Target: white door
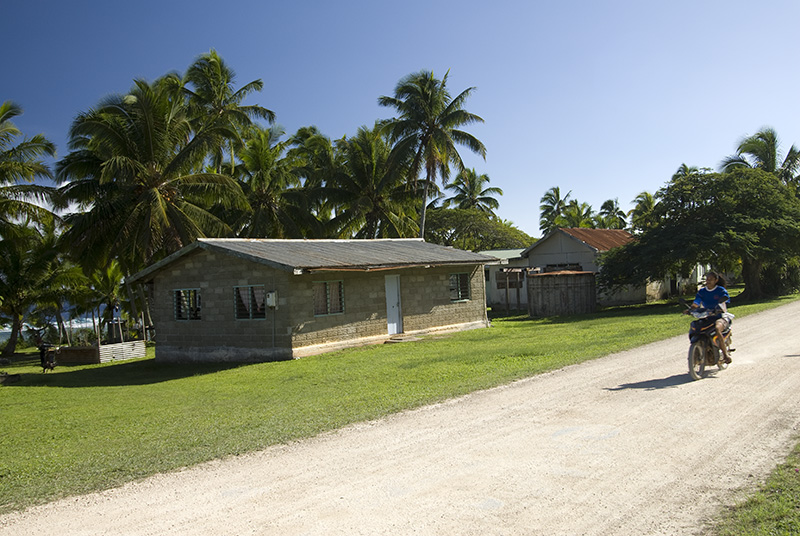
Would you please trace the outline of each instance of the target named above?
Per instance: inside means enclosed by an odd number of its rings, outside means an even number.
[[[385,278],[385,286],[387,313],[388,335],[403,333],[402,316],[400,294],[400,275],[387,275]]]

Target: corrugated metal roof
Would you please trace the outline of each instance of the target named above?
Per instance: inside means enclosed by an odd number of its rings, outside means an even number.
[[[502,249],[479,251],[480,254],[492,256],[502,260],[514,259],[521,258],[521,254],[524,250],[524,248],[519,248],[517,249]]]
[[[619,229],[601,229],[579,228],[561,228],[560,230],[576,238],[599,251],[607,251],[616,247],[622,246],[633,240],[633,235],[627,231]]]
[[[530,253],[540,245],[546,242],[549,238],[557,233],[562,233],[582,243],[599,252],[605,251],[622,246],[634,239],[633,235],[627,231],[618,229],[565,228],[558,228],[547,235],[522,252],[521,256],[528,257]]]
[[[333,240],[236,239],[200,239],[194,243],[131,277],[130,281],[143,279],[177,259],[199,248],[216,251],[297,273],[332,270],[375,270],[416,266],[435,265],[483,264],[497,259],[471,252],[424,242],[420,239]]]

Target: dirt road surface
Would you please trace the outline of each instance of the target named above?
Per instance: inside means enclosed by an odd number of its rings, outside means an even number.
[[[426,535],[655,535],[702,534],[716,511],[751,489],[785,457],[800,430],[800,308],[800,302],[735,321],[735,362],[726,370],[696,382],[689,381],[686,364],[687,338],[682,336],[508,385],[284,446],[161,475],[104,492],[72,498],[0,517],[0,535]]]

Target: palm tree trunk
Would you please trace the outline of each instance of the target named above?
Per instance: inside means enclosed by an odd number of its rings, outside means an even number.
[[[235,164],[234,162],[235,154],[233,141],[232,140],[229,142],[229,146],[231,158],[231,177],[235,177]]]
[[[421,213],[420,228],[420,238],[424,239],[425,235],[425,225],[426,219],[427,201],[428,195],[429,181],[426,181],[423,190],[423,200]]]
[[[140,284],[137,284],[136,289],[138,295],[141,302],[141,308],[143,316],[143,324],[142,328],[143,336],[143,340],[150,340],[148,336],[149,335],[149,331],[153,325],[150,308],[150,304],[144,289],[144,285]]]
[[[21,316],[13,312],[12,330],[6,345],[3,350],[2,357],[11,357],[15,352],[19,334],[21,331]]]
[[[59,331],[59,344],[63,344],[63,340],[65,337],[67,341],[67,345],[71,345],[69,334],[63,319],[61,304],[59,303],[56,310],[56,319]]]
[[[431,169],[431,165],[429,162],[426,166],[426,181],[423,190],[423,199],[421,215],[420,230],[420,236],[424,241],[425,233],[425,229],[427,205],[429,191],[429,187],[432,179],[435,180],[435,168]]]

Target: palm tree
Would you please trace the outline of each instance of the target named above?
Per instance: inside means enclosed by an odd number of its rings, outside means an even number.
[[[544,236],[556,229],[558,226],[557,220],[561,217],[568,203],[570,197],[571,191],[567,193],[564,197],[561,196],[560,187],[552,187],[544,194],[540,200],[540,229]]]
[[[461,209],[469,209],[474,208],[494,216],[494,210],[499,208],[499,203],[492,195],[503,195],[502,189],[495,187],[484,188],[491,181],[487,174],[478,175],[474,168],[461,170],[453,182],[445,186],[445,190],[453,191],[455,195],[444,200],[444,208],[454,206]]]
[[[58,295],[80,277],[78,271],[63,264],[54,238],[53,221],[44,226],[37,226],[27,222],[17,224],[14,232],[0,240],[0,313],[11,325],[11,334],[2,354],[3,358],[13,354],[23,325],[36,305],[54,305]]]
[[[602,205],[597,218],[597,227],[609,229],[623,229],[626,227],[627,223],[626,213],[620,208],[618,198],[606,200]]]
[[[593,209],[588,203],[572,200],[565,208],[561,216],[556,221],[557,227],[581,228],[593,228],[595,225],[595,219]]]
[[[409,164],[391,157],[391,149],[380,124],[376,123],[372,130],[362,126],[354,137],[339,142],[344,159],[344,171],[336,176],[328,196],[337,208],[337,214],[332,222],[342,236],[352,236],[356,238],[392,238],[413,236],[418,230],[413,215],[418,204],[417,194],[405,186],[404,179]]]
[[[79,265],[67,258],[59,240],[60,229],[53,220],[39,226],[41,241],[36,247],[46,252],[51,256],[48,269],[40,283],[40,289],[37,295],[37,306],[39,310],[50,311],[55,318],[59,334],[59,342],[66,338],[68,344],[71,344],[64,320],[64,314],[69,311],[64,307],[77,302],[80,296],[87,291],[88,281]]]
[[[634,232],[642,232],[655,226],[656,222],[655,215],[655,210],[657,203],[653,195],[647,191],[643,191],[633,200],[634,208],[629,211],[628,215],[631,219],[631,226]]]
[[[72,203],[87,211],[70,214],[64,217],[71,227],[62,236],[86,266],[94,267],[106,264],[110,258],[118,258],[127,276],[203,236],[230,236],[231,228],[208,211],[208,207],[215,203],[224,207],[245,208],[248,204],[234,178],[215,173],[197,172],[222,129],[208,128],[194,135],[182,94],[175,90],[174,78],[166,77],[151,84],[137,79],[129,95],[114,95],[103,100],[97,108],[78,115],[70,130],[70,154],[57,164],[57,179],[65,185],[60,189],[63,204]]]
[[[246,137],[245,146],[239,153],[244,177],[240,183],[250,206],[248,211],[239,211],[235,226],[238,236],[250,238],[299,238],[304,236],[303,227],[312,224],[313,215],[306,210],[304,200],[306,192],[301,189],[301,182],[285,155],[287,143],[278,141],[284,132],[279,126],[266,129],[252,127]]]
[[[720,166],[720,171],[725,172],[740,167],[758,168],[778,176],[784,183],[797,185],[797,173],[800,166],[800,151],[793,144],[786,154],[785,158],[781,159],[779,136],[774,129],[766,127],[751,136],[743,138],[738,145],[736,154],[725,159]]]
[[[673,175],[671,180],[675,180],[684,177],[689,177],[694,176],[698,174],[704,173],[708,170],[705,168],[701,169],[695,166],[689,166],[685,163],[682,163]]]
[[[221,173],[223,146],[227,141],[232,167],[234,164],[234,148],[242,144],[239,134],[252,124],[253,119],[260,118],[272,123],[275,118],[274,112],[259,105],[242,105],[243,100],[252,93],[263,89],[262,79],[255,79],[237,90],[234,89],[235,73],[224,61],[215,50],[211,49],[208,54],[200,55],[188,69],[181,86],[188,97],[189,111],[195,131],[199,132],[210,128],[218,131],[223,128],[229,135],[217,140],[218,145],[213,150],[217,173]]]
[[[395,145],[394,152],[401,161],[412,155],[408,178],[415,186],[421,167],[426,171],[420,218],[420,237],[424,237],[425,220],[430,184],[435,183],[438,172],[445,184],[452,163],[460,171],[465,167],[455,145],[462,145],[485,158],[486,148],[480,140],[459,128],[470,124],[484,121],[481,117],[466,111],[464,107],[466,100],[476,88],[470,87],[452,99],[446,86],[449,70],[441,80],[435,78],[432,72],[423,70],[409,75],[399,81],[393,97],[381,96],[378,100],[379,105],[394,108],[399,116],[386,122],[384,127]]]
[[[304,236],[311,238],[333,238],[339,236],[339,231],[332,222],[338,207],[329,199],[338,176],[343,173],[345,164],[343,150],[345,138],[333,142],[315,127],[310,127],[301,127],[288,141],[289,149],[287,157],[294,172],[301,181],[305,195],[303,199],[304,211],[313,216],[312,225],[304,228]]]
[[[104,327],[113,321],[115,306],[124,302],[123,289],[123,281],[125,276],[122,269],[117,261],[112,260],[109,264],[91,272],[89,276],[89,283],[91,290],[87,295],[89,299],[87,304],[92,310],[94,319],[94,311],[96,308],[100,332],[104,332]]]
[[[52,199],[55,189],[45,186],[32,183],[36,178],[52,178],[52,173],[42,158],[55,156],[55,146],[42,135],[36,135],[29,139],[16,140],[22,134],[11,120],[22,113],[22,109],[16,104],[10,101],[5,101],[0,106],[0,236],[6,237],[18,228],[11,223],[17,219],[27,217],[39,220],[51,218],[53,214],[31,201],[47,201]]]

